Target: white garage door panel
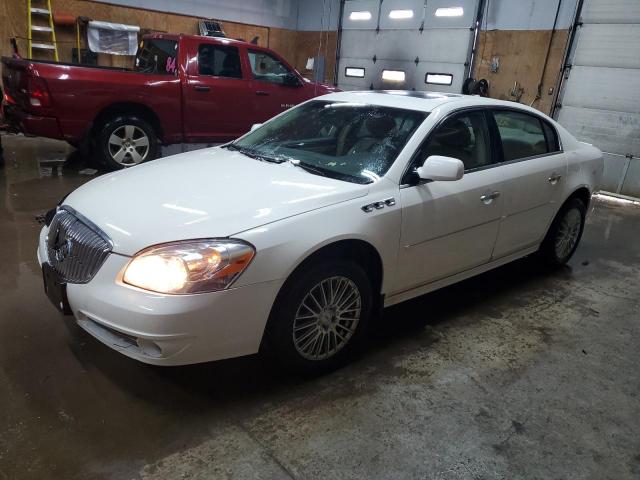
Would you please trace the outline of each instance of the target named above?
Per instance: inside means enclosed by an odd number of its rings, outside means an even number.
[[[579,106],[598,109],[633,113],[640,112],[640,70],[597,67],[573,66],[567,83],[565,96],[562,101],[563,105]]]
[[[640,24],[614,25],[586,24],[579,30],[579,43],[580,47],[576,52],[573,63],[574,65],[628,68],[640,68]]]
[[[477,2],[476,0],[428,0],[426,4],[425,24],[425,28],[470,28],[475,26]],[[463,16],[436,16],[436,13],[439,8],[450,8],[453,7],[463,7]]]
[[[630,162],[620,193],[631,196],[640,196],[640,158],[632,158]]]
[[[599,110],[568,106],[562,106],[557,120],[580,140],[594,144],[603,151],[625,155],[629,154],[640,155],[640,113],[616,112],[608,110]]]
[[[345,3],[343,12],[342,27],[343,30],[354,29],[376,29],[378,24],[379,2],[378,0],[350,0]],[[367,20],[352,20],[351,17],[353,12],[367,12],[372,16]]]
[[[455,29],[440,29],[436,30],[425,30],[421,33],[417,30],[411,31],[389,30],[379,32],[376,38],[375,51],[377,59],[387,59],[413,61],[417,58],[421,61],[429,61],[455,63],[464,63],[467,58],[471,36],[460,35],[460,31]]]
[[[375,31],[363,30],[346,30],[342,32],[341,37],[340,56],[343,57],[372,59],[375,54],[376,41],[375,40]]]
[[[345,89],[347,85],[351,88],[356,86],[360,89],[368,89],[376,77],[377,68],[376,70],[372,61],[364,59],[356,59],[342,58],[339,63],[338,82],[340,88]],[[365,74],[364,78],[350,77],[346,76],[346,67],[365,68]]]
[[[424,0],[386,0],[382,2],[380,17],[380,29],[419,29],[422,23],[424,11]],[[411,10],[414,17],[398,19],[390,18],[389,14],[393,11],[400,10]]]
[[[621,186],[621,181],[627,169],[627,164],[629,160],[623,156],[615,155],[605,153],[603,154],[604,162],[604,170],[602,183],[599,189],[610,192],[618,192]]]
[[[582,10],[582,19],[584,23],[640,23],[640,0],[586,0]]]
[[[414,77],[416,68],[416,63],[409,61],[398,61],[385,60],[381,61],[377,61],[374,67],[376,78],[373,83],[375,90],[386,89],[402,89],[400,90],[410,89],[410,83]],[[405,71],[405,82],[400,82],[384,81],[381,79],[383,70]]]
[[[413,80],[416,89],[452,93],[460,93],[462,88],[462,84],[464,80],[465,66],[462,64],[440,63],[432,62],[420,62],[415,72],[415,76]],[[426,73],[445,73],[453,75],[452,86],[432,84],[426,84],[425,79]]]

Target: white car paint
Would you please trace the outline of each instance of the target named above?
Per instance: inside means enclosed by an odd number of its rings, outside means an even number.
[[[563,152],[538,158],[510,162],[464,175],[460,180],[409,186],[399,184],[409,161],[429,132],[451,112],[472,107],[503,106],[542,114],[523,105],[476,97],[433,95],[418,99],[409,93],[340,92],[324,96],[322,100],[365,103],[430,112],[383,178],[364,186],[314,175],[290,164],[267,164],[218,147],[177,155],[95,179],[72,193],[64,202],[102,229],[113,240],[114,250],[90,283],[67,285],[68,298],[78,324],[102,342],[137,360],[158,365],[181,365],[257,353],[274,300],[286,279],[306,258],[324,246],[345,239],[363,240],[375,248],[381,258],[383,269],[381,292],[386,306],[426,293],[534,252],[538,248],[557,210],[572,193],[583,186],[591,193],[596,190],[604,166],[599,149],[576,141],[562,126],[545,117],[558,130]],[[121,283],[121,273],[133,254],[147,247],[171,241],[229,236],[251,243],[256,249],[255,259],[228,290],[192,295],[166,295],[146,291]],[[41,233],[38,257],[41,263],[47,261],[46,226]],[[366,212],[361,207],[393,198],[396,203]],[[548,181],[552,174],[562,175],[556,183]],[[121,334],[140,340],[132,344]]]

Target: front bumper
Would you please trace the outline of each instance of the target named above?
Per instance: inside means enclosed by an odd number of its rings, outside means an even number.
[[[3,106],[4,119],[8,126],[9,130],[16,133],[20,132],[26,135],[46,137],[56,139],[63,139],[63,137],[58,120],[53,117],[39,116],[30,114],[21,109],[18,105],[5,103]]]
[[[147,292],[117,283],[116,279],[130,258],[112,253],[92,280],[85,284],[67,284],[68,300],[78,325],[106,345],[128,356],[145,363],[160,365],[181,365],[205,362],[246,355],[258,352],[268,317],[274,300],[282,284],[280,280],[253,284],[217,292],[192,295],[166,295]],[[37,258],[41,265],[47,258],[45,243],[47,227],[41,231]]]

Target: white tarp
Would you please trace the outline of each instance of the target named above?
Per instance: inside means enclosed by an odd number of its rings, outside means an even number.
[[[136,55],[138,46],[138,34],[140,27],[136,26],[99,21],[89,21],[87,31],[89,48],[92,52],[119,55]]]

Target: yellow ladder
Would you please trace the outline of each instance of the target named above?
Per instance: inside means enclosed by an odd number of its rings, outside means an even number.
[[[45,5],[34,7],[31,0],[27,0],[28,20],[28,58],[32,58],[32,53],[33,49],[48,51],[53,52],[54,60],[59,62],[58,52],[53,19],[51,8],[51,0],[47,0]],[[41,40],[34,41],[34,33],[42,38],[49,34],[50,36],[50,42],[45,42],[46,38]],[[43,24],[34,24],[33,19],[40,19],[40,23],[44,20],[49,24]],[[45,1],[41,0],[41,3],[45,3]]]

